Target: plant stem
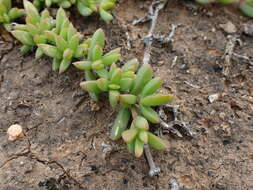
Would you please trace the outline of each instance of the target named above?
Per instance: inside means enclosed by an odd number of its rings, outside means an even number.
[[[157,21],[157,20],[159,13],[160,10],[163,9],[167,1],[163,2],[158,1],[154,1],[151,6],[150,5],[149,12],[150,16],[149,16],[151,20],[151,26],[149,30],[148,35],[143,38],[143,40],[146,45],[145,52],[144,50],[143,64],[149,64],[151,53],[154,32]]]
[[[157,175],[161,171],[159,167],[156,167],[155,162],[154,163],[153,158],[151,154],[150,149],[148,145],[144,145],[145,156],[146,156],[150,169],[149,172],[149,176],[153,177],[153,176]]]

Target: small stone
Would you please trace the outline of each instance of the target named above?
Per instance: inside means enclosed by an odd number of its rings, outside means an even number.
[[[231,144],[231,141],[229,140],[223,140],[223,145],[225,146]]]
[[[11,125],[8,129],[7,132],[8,136],[8,140],[13,141],[17,139],[22,138],[24,135],[23,130],[21,126],[17,124],[13,124],[15,125]]]
[[[209,95],[208,98],[209,102],[212,103],[218,99],[219,98],[219,94],[211,94],[213,95]]]
[[[230,22],[228,22],[225,24],[220,24],[220,26],[225,32],[229,34],[236,33],[237,31],[236,27],[235,26],[232,22],[228,21]]]
[[[253,37],[253,25],[248,25],[243,27],[243,31],[245,34]]]
[[[223,119],[224,121],[226,114],[223,112],[222,111],[219,115],[220,119]]]

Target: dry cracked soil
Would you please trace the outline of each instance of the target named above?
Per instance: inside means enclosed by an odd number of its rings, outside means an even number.
[[[245,34],[243,30],[244,26],[253,25],[252,19],[245,18],[232,7],[225,7],[218,5],[200,6],[190,1],[172,1],[160,13],[155,33],[160,35],[169,33],[172,24],[180,24],[173,37],[174,41],[168,44],[154,43],[151,56],[151,63],[156,75],[161,77],[164,81],[161,91],[175,95],[174,105],[179,105],[179,111],[181,119],[189,124],[196,133],[192,138],[177,138],[170,134],[164,133],[162,137],[168,139],[171,143],[170,150],[163,152],[152,151],[156,163],[162,170],[160,175],[152,178],[148,176],[149,168],[144,157],[137,159],[128,153],[122,141],[114,142],[109,139],[108,134],[116,113],[110,107],[104,96],[98,103],[92,102],[89,98],[88,94],[79,88],[79,82],[83,80],[83,73],[72,67],[64,75],[59,75],[51,70],[51,60],[46,58],[35,60],[34,54],[22,55],[19,51],[20,44],[2,31],[0,44],[0,190],[7,190],[105,190],[109,189],[122,190],[128,189],[135,190],[143,189],[148,190],[158,190],[171,189],[169,182],[170,178],[175,178],[181,190],[253,190],[253,66],[248,62],[232,55],[230,62],[226,62],[223,55],[230,38],[234,37],[238,39],[235,44],[234,52],[241,55],[248,55],[253,61],[253,37]],[[152,1],[130,0],[120,2],[114,12],[115,19],[111,24],[106,24],[97,18],[84,18],[77,15],[71,15],[71,19],[82,34],[88,37],[98,28],[103,28],[107,37],[107,50],[118,47],[122,47],[122,63],[126,60],[135,57],[142,61],[144,46],[140,40],[148,33],[149,23],[132,25],[132,21],[145,15]],[[8,127],[15,123],[22,125],[25,131],[26,137],[13,142],[9,141],[6,134]],[[103,153],[105,145],[110,145],[113,150],[107,154]],[[217,97],[210,103],[209,97]]]

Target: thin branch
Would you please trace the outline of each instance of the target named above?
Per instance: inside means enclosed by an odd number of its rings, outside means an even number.
[[[154,33],[153,37],[154,39],[162,43],[163,44],[164,44],[175,41],[173,39],[176,29],[181,25],[179,24],[172,24],[171,27],[171,31],[166,35],[155,35]]]

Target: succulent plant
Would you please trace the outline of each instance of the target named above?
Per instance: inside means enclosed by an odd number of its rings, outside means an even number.
[[[63,9],[68,8],[69,8],[74,4],[76,3],[76,0],[33,0],[33,4],[39,9],[43,8],[45,4],[47,8],[48,7],[51,7],[52,4],[56,4],[60,7],[65,8]]]
[[[80,83],[81,88],[90,93],[91,96],[97,100],[100,93],[104,92],[108,93],[108,97],[111,107],[115,109],[119,108],[120,110],[116,118],[111,131],[111,138],[114,140],[119,140],[122,136],[128,146],[130,152],[134,152],[137,157],[142,155],[144,144],[148,144],[155,149],[162,150],[167,148],[168,142],[163,140],[149,132],[148,121],[155,124],[160,122],[159,114],[151,107],[160,105],[172,101],[172,96],[156,93],[162,82],[159,77],[153,78],[153,72],[151,66],[147,64],[145,64],[138,68],[139,64],[137,59],[130,60],[125,63],[122,68],[118,67],[116,63],[120,58],[120,49],[115,49],[104,55],[103,54],[103,50],[105,43],[105,39],[103,31],[99,28],[94,34],[90,42],[89,50],[87,59],[72,63],[79,69],[85,71],[85,74],[89,76],[89,80]],[[131,117],[132,115],[133,121],[130,129],[127,130],[128,123]],[[134,112],[138,113],[136,117],[131,114]]]
[[[24,11],[23,9],[15,8],[17,7],[12,8],[12,1],[10,0],[0,0],[0,24],[2,23],[7,30],[10,30],[11,27],[10,23],[14,20],[18,18],[23,16],[25,12]]]
[[[50,30],[55,26],[55,22],[51,16],[49,14],[48,10],[44,10],[40,15],[39,13],[32,3],[26,0],[24,0],[24,6],[26,13],[26,24],[14,24],[13,27],[14,30],[11,31],[12,35],[20,41],[23,45],[20,50],[24,53],[25,53],[37,47],[37,46],[39,44],[48,42],[47,35],[46,37],[45,31]],[[43,52],[41,48],[37,48],[35,56],[37,59],[43,56]]]
[[[111,51],[110,52],[103,55],[103,51],[105,44],[105,35],[103,31],[104,30],[98,29],[93,35],[91,40],[89,40],[89,46],[88,55],[87,59],[73,63],[78,69],[88,71],[88,70],[92,70],[96,73],[101,77],[108,79],[109,75],[109,73],[106,68],[107,67],[111,65],[112,63],[117,62],[120,58],[120,49],[118,48]]]
[[[55,27],[51,30],[45,31],[46,38],[48,39],[48,43],[42,43],[38,44],[38,46],[42,51],[43,53],[52,58],[53,58],[53,61],[52,66],[53,70],[58,70],[59,68],[59,73],[62,73],[66,71],[70,65],[72,61],[72,59],[77,58],[79,59],[85,57],[88,51],[89,41],[90,40],[86,40],[82,42],[82,36],[73,26],[68,19],[63,9],[59,8],[57,12],[56,19],[56,23]]]
[[[242,12],[244,14],[249,17],[253,18],[253,0],[194,0],[197,2],[201,4],[216,3],[214,2],[225,4],[238,4],[239,8]]]
[[[112,20],[113,18],[111,14],[108,11],[114,10],[116,6],[115,4],[117,0],[77,0],[77,8],[80,14],[84,16],[89,16],[94,12],[99,12],[100,17],[104,20],[108,22]]]
[[[148,144],[151,147],[157,150],[164,150],[168,148],[169,144],[168,142],[156,136],[150,132],[147,130],[149,130],[149,126],[148,122],[145,118],[141,116],[137,116],[137,117],[133,119],[130,129],[126,130],[122,133],[122,137],[123,139],[127,144],[128,151],[135,154],[136,157],[140,157],[143,153],[144,144]]]
[[[160,122],[159,114],[151,107],[167,103],[173,100],[172,96],[156,93],[157,89],[161,86],[162,82],[160,78],[152,78],[153,76],[151,66],[143,64],[135,75],[135,71],[138,67],[138,63],[135,59],[129,61],[121,68],[117,67],[115,63],[112,64],[108,73],[108,78],[99,78],[96,80],[80,82],[81,88],[89,92],[97,95],[103,92],[108,92],[109,101],[112,108],[120,107],[120,109],[111,131],[111,138],[116,141],[122,137],[128,145],[130,152],[134,152],[137,157],[141,156],[144,144],[148,144],[152,147],[159,150],[166,149],[168,143],[148,132],[148,121],[155,124]],[[133,110],[136,110],[138,116],[134,118],[130,129],[126,130]]]
[[[112,20],[113,18],[109,11],[113,10],[116,6],[115,4],[117,0],[34,0],[33,3],[38,9],[42,9],[45,4],[47,7],[51,7],[52,4],[56,4],[60,7],[64,8],[65,9],[69,8],[73,5],[75,4],[77,8],[79,13],[83,16],[89,16],[93,13],[98,12],[100,16],[104,21],[108,22]]]

